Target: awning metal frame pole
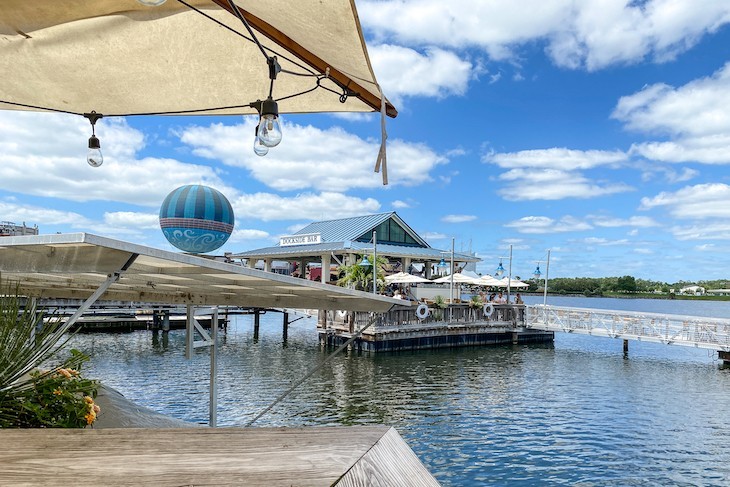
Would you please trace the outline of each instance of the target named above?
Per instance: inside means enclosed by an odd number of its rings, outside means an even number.
[[[134,262],[139,255],[140,254],[133,253],[119,270],[108,275],[106,280],[98,287],[96,291],[79,306],[73,315],[69,318],[61,329],[56,333],[62,334],[68,331],[83,314],[114,284],[119,280],[121,276]]]
[[[211,351],[209,394],[209,427],[217,427],[217,354],[218,348],[217,344],[218,332],[218,306],[213,307],[211,319],[211,333],[209,334],[195,318],[195,312],[196,308],[192,305],[186,305],[187,316],[186,325],[186,341],[185,358],[191,361],[194,348],[210,347]],[[196,332],[201,336],[202,340],[195,340],[195,335]]]

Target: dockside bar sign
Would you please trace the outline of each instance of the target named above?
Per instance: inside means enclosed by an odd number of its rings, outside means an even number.
[[[313,244],[317,244],[321,243],[321,234],[316,233],[314,234],[306,234],[286,236],[280,237],[280,247],[289,246],[302,245]]]

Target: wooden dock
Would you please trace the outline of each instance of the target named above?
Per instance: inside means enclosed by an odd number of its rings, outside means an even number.
[[[355,427],[253,428],[113,429],[30,429],[0,430],[0,486],[17,486],[101,485],[106,486],[191,486],[196,485],[235,486],[438,486],[438,483],[396,431],[388,426]]]

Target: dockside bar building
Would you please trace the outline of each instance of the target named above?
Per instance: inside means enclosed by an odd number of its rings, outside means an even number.
[[[387,258],[392,270],[407,272],[416,268],[420,269],[424,277],[430,278],[434,272],[437,265],[442,262],[450,265],[451,257],[451,250],[434,249],[394,212],[383,213],[310,223],[295,234],[281,237],[278,245],[229,255],[230,259],[240,259],[250,268],[261,267],[267,271],[274,271],[274,262],[287,262],[292,269],[295,263],[302,277],[308,264],[314,267],[321,267],[321,282],[328,282],[332,280],[331,272],[332,266],[352,265],[356,262],[357,256],[370,255],[376,250],[378,257]],[[454,267],[462,268],[467,264],[481,260],[472,255],[461,253],[453,253]],[[375,245],[373,241],[373,232],[375,232]]]

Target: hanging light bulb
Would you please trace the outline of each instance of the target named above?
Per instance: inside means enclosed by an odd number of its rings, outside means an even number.
[[[137,0],[139,3],[145,6],[154,7],[159,6],[165,3],[166,0]]]
[[[89,120],[92,127],[92,135],[88,141],[87,163],[93,167],[98,167],[102,165],[103,161],[103,156],[100,147],[100,142],[95,133],[95,124],[99,119],[103,118],[103,115],[93,111],[92,112],[83,114],[83,116]]]
[[[259,127],[257,124],[256,131],[256,135],[254,139],[253,149],[256,155],[260,156],[264,156],[268,153],[269,149],[267,146],[262,143],[259,137]]]
[[[447,265],[444,258],[441,258],[440,262],[437,265],[437,267],[441,268],[445,268]]]
[[[261,116],[258,133],[258,137],[263,145],[270,148],[274,147],[280,143],[282,138],[282,134],[278,114],[278,105],[270,95],[261,105]]]
[[[540,269],[539,264],[538,264],[535,271],[534,271],[533,275],[535,279],[539,279],[542,273],[541,273]]]
[[[495,272],[495,276],[499,278],[500,278],[504,275],[505,271],[501,259]]]
[[[87,160],[88,164],[93,167],[100,167],[103,163],[103,156],[100,147],[100,142],[98,138],[93,134],[89,139],[88,143],[88,147]]]

